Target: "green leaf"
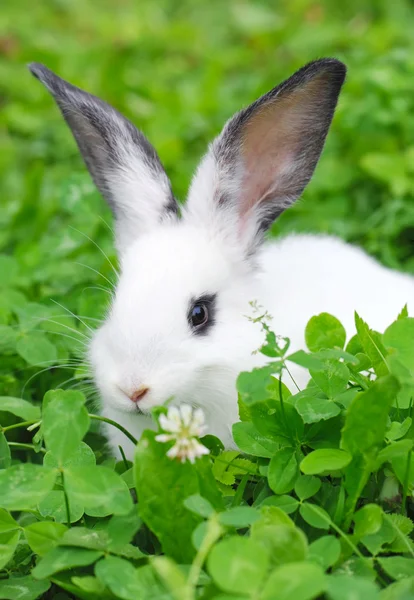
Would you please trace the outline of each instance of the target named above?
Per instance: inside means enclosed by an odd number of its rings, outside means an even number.
[[[107,532],[103,530],[96,530],[78,526],[67,530],[59,541],[59,546],[72,546],[95,550],[106,550],[109,544],[109,540]]]
[[[405,535],[409,535],[413,531],[414,527],[413,521],[409,518],[403,515],[399,514],[388,514],[387,518],[392,521],[392,522],[399,530],[399,531]]]
[[[383,512],[381,507],[376,504],[367,504],[358,511],[354,516],[355,527],[354,528],[354,533],[356,537],[361,537],[377,533],[381,527],[383,519]]]
[[[57,351],[56,347],[45,335],[35,331],[31,331],[26,333],[17,341],[16,346],[17,353],[30,365],[35,366],[50,366],[56,362],[57,356]]]
[[[269,558],[268,553],[261,544],[255,542],[251,539],[246,537],[232,536],[220,542],[214,546],[208,558],[208,571],[218,587],[225,591],[233,593],[252,594],[258,590],[266,574],[269,562]]]
[[[339,541],[335,536],[327,535],[319,538],[311,544],[310,543],[308,556],[311,561],[317,563],[325,570],[334,565],[339,559],[341,551],[341,546]]]
[[[374,534],[366,535],[360,540],[372,555],[377,555],[383,548],[387,544],[393,542],[397,534],[391,523],[384,519],[382,523],[381,528]]]
[[[274,455],[269,464],[268,473],[268,482],[271,489],[277,494],[284,494],[292,490],[299,474],[299,470],[297,454],[295,449],[287,447],[277,451]]]
[[[207,534],[208,528],[211,522],[212,521],[203,521],[197,525],[191,534],[191,538],[192,544],[196,550],[199,550]]]
[[[358,366],[358,358],[352,354],[344,350],[342,350],[335,348],[337,349],[323,349],[313,353],[313,357],[318,359],[322,361],[333,360],[351,364],[353,366]]]
[[[304,424],[300,416],[293,405],[285,402],[283,408],[280,401],[275,399],[270,399],[264,402],[257,403],[251,406],[251,417],[254,425],[262,435],[280,444],[287,445],[292,445],[292,440],[302,440],[304,432]]]
[[[382,591],[380,596],[380,600],[411,600],[414,595],[414,577],[408,577],[400,580],[389,585]]]
[[[212,467],[212,471],[214,476],[216,480],[225,485],[233,485],[235,482],[235,474],[229,471],[230,466],[233,462],[239,455],[239,452],[235,450],[226,450],[219,454],[217,458],[214,462]]]
[[[272,567],[291,562],[306,560],[308,548],[306,536],[300,529],[291,525],[274,525],[264,522],[258,521],[252,529],[251,539],[267,548],[269,555]]]
[[[148,600],[162,598],[162,587],[156,579],[151,566],[146,566],[136,570],[133,565],[127,561],[117,557],[109,556],[98,562],[95,567],[95,573],[97,577],[103,584],[109,588],[116,597],[125,600]]]
[[[81,442],[75,450],[69,456],[69,458],[62,460],[61,467],[76,466],[91,466],[96,464],[96,459],[95,454],[91,448],[84,442]],[[59,467],[59,459],[50,451],[44,455],[43,464],[50,467]]]
[[[257,510],[252,507],[248,506],[241,506],[237,507],[231,508],[224,512],[218,514],[218,519],[220,524],[226,526],[238,528],[242,528],[250,526],[251,524],[260,519],[260,514]]]
[[[308,475],[304,475],[298,477],[294,488],[295,492],[301,501],[305,500],[315,495],[319,490],[321,486],[321,479]]]
[[[121,477],[123,480],[127,485],[129,489],[134,489],[135,487],[133,468],[131,466],[131,468],[121,474]]]
[[[342,431],[341,446],[346,450],[353,455],[369,453],[376,451],[378,447],[382,444],[386,430],[388,414],[394,400],[399,389],[398,381],[392,376],[386,376],[375,381],[372,386],[366,391],[359,393],[351,403],[348,409],[344,426]]]
[[[7,440],[3,432],[0,430],[0,470],[9,468],[11,464],[11,455],[10,448],[8,444]]]
[[[403,319],[409,317],[408,311],[408,307],[406,303],[403,308],[401,310],[397,317],[397,320]]]
[[[296,562],[283,565],[277,568],[273,571],[268,579],[260,596],[260,600],[275,600],[275,590],[277,590],[277,600],[311,600],[323,593],[326,588],[326,579],[322,569],[319,565],[308,562]]]
[[[346,390],[348,382],[350,378],[350,373],[348,367],[343,363],[330,360],[324,362],[325,368],[324,370],[310,371],[312,378],[319,387],[331,401]]]
[[[313,352],[327,348],[343,348],[345,344],[346,333],[344,328],[338,319],[328,313],[322,313],[317,316],[312,317],[307,323],[305,331],[305,339],[307,347]]]
[[[0,598],[7,600],[36,600],[37,598],[44,597],[51,585],[50,581],[35,581],[29,574],[28,576],[18,577],[11,577],[6,580],[0,581]]]
[[[29,545],[33,552],[41,556],[45,555],[50,550],[55,547],[67,529],[63,524],[55,522],[46,521],[44,522],[36,522],[29,525],[24,528],[25,536]]]
[[[358,353],[357,352],[356,357],[358,359],[358,363],[355,370],[359,373],[366,370],[370,369],[372,367],[372,363],[370,359],[366,354],[362,353]]]
[[[357,313],[355,313],[355,323],[359,340],[362,346],[364,352],[370,359],[377,377],[386,376],[389,372],[389,370],[386,359],[387,352],[382,342],[380,334],[370,329],[368,325],[361,319]]]
[[[387,461],[391,461],[395,458],[400,457],[405,457],[405,460],[409,452],[413,446],[413,440],[408,439],[404,439],[396,442],[391,443],[380,451],[377,456],[376,460],[376,464],[378,468],[382,463]]]
[[[80,504],[85,507],[85,511],[90,510],[99,510],[101,516],[116,514],[122,515],[130,512],[132,508],[132,502],[128,487],[119,475],[107,467],[101,466],[70,466],[65,469],[65,486],[69,499],[69,507],[72,502]]]
[[[184,500],[184,505],[187,509],[196,514],[204,518],[208,518],[214,514],[215,512],[210,502],[198,494],[193,494],[195,495],[190,496]]]
[[[20,329],[26,332],[36,328],[47,319],[51,317],[51,311],[48,306],[35,302],[26,302],[21,305],[15,307],[14,311],[18,316],[20,327]]]
[[[237,390],[240,396],[242,405],[244,404],[247,408],[253,403],[265,401],[273,396],[271,389],[271,387],[274,383],[273,374],[280,372],[281,365],[277,367],[274,363],[263,367],[255,368],[250,372],[243,372],[239,374],[236,383]]]
[[[73,454],[79,452],[79,445],[89,428],[89,417],[86,409],[84,405],[85,401],[84,395],[80,392],[69,390],[55,390],[47,392],[45,398],[45,402],[43,412],[43,433],[47,449],[52,452],[54,459],[58,462],[58,466],[62,467],[67,460],[71,458]]]
[[[123,515],[114,515],[110,520],[108,524],[107,531],[109,538],[109,542],[110,548],[120,548],[132,540],[137,531],[141,528],[142,522],[139,516],[138,517],[137,505],[134,505],[130,513]]]
[[[19,266],[17,261],[15,257],[5,254],[0,254],[0,286],[5,288],[14,284],[18,276]]]
[[[189,496],[197,494],[208,500],[215,510],[223,510],[222,501],[213,477],[209,458],[205,457],[197,460],[194,464],[178,462],[167,457],[165,445],[154,440],[156,433],[147,431],[143,435],[137,447],[134,464],[134,469],[137,493],[139,500],[141,518],[160,540],[164,552],[178,561],[185,563],[191,562],[194,555],[194,549],[191,543],[191,536],[192,532],[200,521],[199,517],[188,511],[184,504],[184,500]]]
[[[87,566],[97,561],[103,554],[102,552],[89,550],[90,549],[63,547],[56,547],[49,551],[38,563],[31,573],[35,579],[43,579],[48,578],[55,573],[68,569],[73,569],[74,567]]]
[[[411,371],[414,371],[414,349],[413,345],[414,333],[414,318],[410,318],[406,317],[398,320],[388,327],[384,334],[383,339],[385,346],[394,350],[402,364]]]
[[[379,589],[376,584],[364,578],[360,577],[345,575],[334,575],[328,578],[327,594],[330,600],[359,600],[380,600]]]
[[[82,591],[93,595],[94,600],[97,598],[108,598],[109,592],[102,583],[95,577],[86,575],[81,577],[75,576],[71,578],[72,583],[82,590]]]
[[[287,513],[280,508],[276,506],[268,505],[262,505],[260,510],[261,516],[260,520],[254,522],[251,528],[252,532],[264,526],[271,525],[287,525],[293,527],[294,523],[292,519],[287,515]]]
[[[411,519],[400,514],[387,514],[385,518],[393,528],[395,533],[395,538],[389,546],[386,549],[394,553],[409,553],[414,557],[414,544],[410,536],[412,530],[414,525]]]
[[[20,530],[16,531],[11,531],[0,533],[0,570],[4,568],[13,556],[20,538]]]
[[[300,467],[303,473],[310,475],[323,473],[340,470],[347,466],[350,462],[352,458],[348,452],[342,450],[326,448],[327,449],[321,449],[315,450],[307,455],[300,464]]]
[[[279,508],[283,510],[286,514],[290,514],[296,511],[299,505],[298,500],[288,495],[281,495],[279,496],[269,496],[263,501],[262,506],[274,506]]]
[[[392,422],[390,427],[386,433],[386,438],[389,440],[397,440],[405,436],[409,430],[412,424],[412,418],[408,417],[401,423],[396,421]]]
[[[67,513],[64,494],[63,490],[51,490],[38,504],[38,510],[41,515],[46,518],[52,518],[59,523],[67,523]],[[79,520],[84,513],[84,506],[78,502],[74,502],[72,498],[69,503],[69,510],[70,522],[73,523]]]
[[[330,419],[340,414],[341,410],[339,406],[334,402],[326,398],[322,398],[312,395],[306,396],[306,390],[296,402],[295,407],[305,423],[315,423],[324,420]]]
[[[234,440],[240,450],[251,455],[270,459],[279,448],[279,444],[275,441],[261,434],[251,422],[238,422],[233,425],[232,430]]]
[[[314,370],[312,371],[320,370],[324,370],[324,363],[313,355],[314,354],[309,354],[302,350],[300,350],[286,357],[286,360],[292,362],[309,370]]]
[[[28,402],[22,399],[13,397],[5,396],[0,396],[0,411],[9,412],[21,418],[26,421],[35,421],[40,420],[40,411],[39,407],[35,406]]]
[[[0,354],[6,354],[15,353],[16,343],[18,337],[18,333],[14,327],[4,325],[0,325]],[[0,307],[0,320],[1,318],[1,305]],[[0,401],[0,407],[1,405],[1,399]]]
[[[389,576],[395,580],[399,580],[406,577],[414,577],[414,558],[407,558],[400,556],[391,557],[379,558],[377,559],[381,567]]]
[[[0,533],[2,533],[19,530],[20,526],[6,510],[0,507]]]
[[[53,487],[56,479],[56,471],[52,469],[29,463],[25,464],[18,464],[0,472],[1,506],[9,510],[26,510],[31,508],[44,498]]]
[[[319,506],[305,502],[300,507],[299,511],[303,519],[309,524],[313,527],[320,529],[329,529],[331,520],[328,514],[324,509]]]

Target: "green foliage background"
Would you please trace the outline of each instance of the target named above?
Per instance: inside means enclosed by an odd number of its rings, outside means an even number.
[[[25,66],[29,61],[41,61],[63,77],[112,103],[142,129],[157,148],[179,199],[184,200],[191,176],[207,145],[233,113],[284,79],[309,60],[332,55],[348,64],[348,77],[320,165],[302,200],[278,220],[272,232],[275,236],[291,230],[331,232],[365,248],[388,266],[414,273],[414,8],[411,0],[353,0],[343,3],[321,0],[240,1],[204,0],[50,0],[34,3],[21,0],[3,0],[0,18],[0,397],[23,397],[39,405],[48,389],[62,387],[85,392],[92,408],[95,394],[83,361],[83,348],[91,329],[103,315],[115,277],[111,262],[115,264],[109,211],[91,184],[70,134],[45,89],[31,77]],[[105,455],[104,442],[93,420],[86,438],[100,463]],[[10,429],[6,439],[13,444],[32,443],[32,434],[23,428]],[[13,446],[13,461],[41,463],[39,456],[21,446]],[[18,413],[0,411],[0,424],[7,428],[19,422]],[[159,552],[159,543],[149,535],[143,546]],[[406,405],[401,415],[392,415],[400,425],[412,410]],[[14,564],[30,564],[21,547]],[[158,574],[168,566],[157,563]],[[245,549],[248,555],[255,553],[255,547]],[[112,582],[101,579],[111,590]],[[262,456],[272,456],[273,447]],[[352,355],[362,349],[354,345]],[[239,482],[243,471],[235,471]],[[116,573],[121,565],[111,564]],[[377,501],[372,492],[368,501]]]
[[[306,0],[271,1],[167,0],[113,1],[59,0],[28,4],[21,1],[3,0],[1,13],[0,62],[1,133],[0,144],[0,283],[3,289],[17,289],[27,300],[43,305],[26,307],[25,317],[19,317],[20,358],[4,359],[0,367],[0,392],[21,393],[24,383],[26,395],[35,396],[50,387],[51,371],[26,384],[33,372],[27,364],[66,359],[75,340],[38,333],[60,327],[54,323],[35,325],[34,318],[62,315],[65,311],[51,302],[51,298],[85,319],[85,325],[67,316],[59,332],[72,335],[67,326],[88,334],[86,318],[100,318],[109,295],[95,286],[108,287],[114,278],[111,266],[94,242],[115,262],[108,209],[93,188],[71,136],[47,92],[27,73],[26,62],[40,61],[78,85],[109,101],[141,127],[160,153],[178,198],[184,199],[193,172],[208,143],[217,134],[227,118],[311,59],[332,55],[344,60],[350,71],[321,163],[302,200],[275,223],[273,234],[294,230],[319,231],[336,234],[364,247],[388,266],[414,272],[414,37],[414,10],[410,0],[370,0],[342,3]],[[9,292],[0,296],[0,323],[8,324],[12,307],[25,302]],[[73,376],[69,369],[54,370],[53,385]],[[14,348],[17,340],[8,332],[8,347]],[[47,341],[39,351],[39,338]]]

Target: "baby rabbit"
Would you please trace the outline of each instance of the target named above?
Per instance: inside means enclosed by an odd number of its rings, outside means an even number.
[[[263,342],[262,328],[245,317],[252,312],[248,302],[255,300],[273,315],[272,330],[291,339],[291,351],[305,347],[304,329],[309,317],[326,310],[342,321],[349,335],[353,335],[353,313],[355,309],[376,329],[383,330],[396,316],[406,302],[414,310],[414,278],[384,268],[360,250],[329,236],[295,235],[263,244],[264,234],[275,219],[299,197],[312,176],[322,150],[347,69],[335,58],[313,61],[230,119],[208,150],[193,179],[186,204],[179,208],[157,153],[141,132],[110,105],[66,82],[40,64],[30,64],[30,71],[43,83],[55,99],[74,136],[94,182],[113,210],[121,273],[108,318],[95,334],[90,347],[90,358],[102,400],[102,414],[122,424],[137,437],[152,424],[148,411],[173,396],[175,404],[184,402],[204,409],[209,432],[220,437],[226,446],[232,446],[231,426],[238,418],[235,381],[239,372],[264,363],[266,358],[254,352]],[[130,459],[134,447],[115,427],[108,428],[108,437],[115,453],[120,443]],[[291,372],[299,387],[306,385],[307,373],[298,367]]]

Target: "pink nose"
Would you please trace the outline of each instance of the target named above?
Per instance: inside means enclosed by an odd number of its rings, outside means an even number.
[[[131,401],[135,403],[139,402],[146,395],[149,390],[149,388],[144,386],[141,386],[141,387],[134,391],[130,396]]]

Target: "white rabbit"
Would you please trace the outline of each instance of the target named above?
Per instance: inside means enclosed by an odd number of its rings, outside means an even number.
[[[351,337],[355,309],[378,331],[390,324],[406,302],[414,311],[414,278],[384,268],[360,250],[332,237],[313,235],[294,235],[262,245],[264,233],[279,214],[299,197],[311,177],[322,150],[345,75],[345,66],[335,59],[323,59],[311,63],[230,119],[203,159],[193,179],[186,204],[181,211],[171,191],[169,180],[153,147],[133,125],[108,104],[62,80],[42,65],[34,64],[29,67],[53,95],[73,133],[93,179],[114,212],[121,273],[108,318],[93,337],[89,355],[102,400],[102,414],[122,424],[138,438],[144,429],[152,426],[149,410],[173,396],[175,404],[184,402],[203,408],[210,432],[220,437],[226,446],[232,446],[231,426],[238,418],[235,381],[238,374],[267,360],[259,354],[252,354],[263,342],[262,328],[245,317],[252,312],[248,302],[256,300],[273,315],[272,330],[291,339],[291,351],[304,347],[304,328],[309,318],[325,310],[340,319]],[[121,444],[130,458],[134,447],[117,429],[110,427],[107,432],[114,453]],[[308,374],[298,366],[292,373],[299,386],[305,386]]]

